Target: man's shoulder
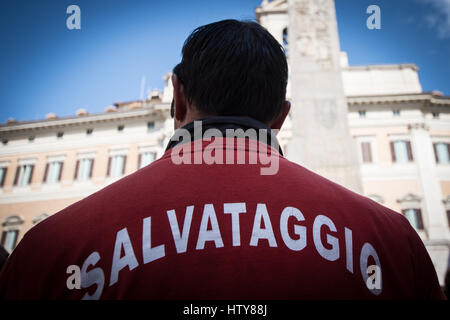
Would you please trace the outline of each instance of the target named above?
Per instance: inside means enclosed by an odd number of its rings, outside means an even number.
[[[70,236],[75,234],[74,231],[83,229],[94,226],[98,227],[109,222],[108,220],[114,218],[114,213],[126,208],[135,206],[151,199],[151,195],[156,193],[155,185],[156,186],[161,184],[161,163],[158,159],[155,162],[133,173],[118,180],[82,199],[53,214],[33,227],[24,235],[23,240],[27,241],[29,237],[32,242],[36,242],[38,238],[44,238],[61,236],[62,240],[70,240]]]
[[[308,192],[309,198],[314,199],[316,203],[325,203],[336,209],[346,210],[359,213],[353,216],[354,220],[362,219],[367,221],[369,220],[390,224],[401,229],[397,230],[402,234],[416,234],[416,233],[404,215],[389,208],[375,201],[364,195],[349,189],[292,161],[283,158],[280,162],[280,172],[295,185]]]

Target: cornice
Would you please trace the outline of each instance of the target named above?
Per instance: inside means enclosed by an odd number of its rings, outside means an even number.
[[[428,131],[430,129],[429,125],[424,122],[416,122],[408,124],[408,130],[415,130],[422,129]]]
[[[270,2],[264,3],[264,2],[259,6],[255,8],[256,18],[257,22],[259,19],[262,15],[270,13],[286,13],[288,8],[288,5],[286,0],[276,0]]]
[[[440,96],[430,93],[425,92],[425,93],[398,94],[392,95],[349,96],[347,96],[347,101],[349,106],[354,105],[371,105],[375,104],[398,103],[423,102],[427,104],[427,106],[450,106],[450,96]]]
[[[113,122],[121,120],[127,120],[147,117],[151,115],[155,116],[159,115],[163,115],[168,112],[170,105],[168,104],[161,104],[148,108],[144,108],[103,113],[73,117],[26,122],[20,122],[12,124],[0,125],[0,134],[7,134],[46,129],[50,129],[80,126],[90,124],[95,124],[107,122]]]
[[[415,71],[419,71],[419,67],[415,64],[411,63],[407,63],[405,64],[390,64],[370,65],[349,66],[347,66],[341,69],[347,71],[362,70],[382,70],[411,69]]]

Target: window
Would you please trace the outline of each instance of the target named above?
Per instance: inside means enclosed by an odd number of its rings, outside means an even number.
[[[357,113],[359,113],[360,118],[362,118],[366,117],[366,111],[365,110],[361,110]]]
[[[18,234],[18,230],[8,230],[2,232],[1,241],[2,246],[10,253],[12,252],[16,245]]]
[[[30,136],[28,139],[29,142],[33,142],[35,138],[34,136]]]
[[[287,56],[288,50],[288,30],[289,29],[285,28],[283,30],[283,40],[282,38],[283,43],[284,44],[282,44],[286,54]]]
[[[87,129],[86,132],[87,135],[91,135],[93,133],[93,129],[89,128],[91,129]]]
[[[400,163],[404,163],[413,161],[413,157],[412,152],[411,145],[409,141],[393,141],[390,143],[391,149],[391,154],[393,163],[394,162]]]
[[[445,164],[449,164],[450,162],[450,143],[443,143],[439,142],[437,143],[433,143],[433,146],[435,155],[436,163]]]
[[[1,244],[7,251],[11,253],[15,247],[16,246],[19,232],[19,228],[23,221],[19,216],[9,216],[3,221],[2,225],[3,229],[1,237]]]
[[[63,137],[64,133],[65,132],[59,132],[58,131],[57,136],[58,139]]]
[[[3,141],[2,139],[2,144],[5,145],[7,145],[8,141],[9,140],[5,139]]]
[[[108,164],[108,176],[111,177],[115,178],[124,175],[125,171],[126,155],[113,155],[115,156],[110,156]]]
[[[90,179],[92,176],[92,172],[94,160],[93,158],[79,158],[81,159],[77,160],[75,172],[75,180],[81,181],[85,181]]]
[[[5,180],[7,171],[7,167],[1,167],[0,170],[0,187],[3,187]]]
[[[393,110],[393,115],[395,116],[399,116],[400,114],[400,110],[396,109],[398,110]]]
[[[433,112],[432,115],[434,119],[439,119],[440,115],[438,112]]]
[[[154,129],[155,125],[156,124],[152,121],[151,121],[147,123],[147,130],[150,131]]]
[[[419,209],[404,209],[406,210],[402,210],[402,212],[408,220],[413,227],[417,230],[422,230],[424,229],[423,224],[421,210]]]
[[[145,167],[146,166],[155,160],[156,154],[155,152],[144,152],[140,154],[139,155],[139,162],[138,167],[141,168]]]
[[[123,131],[124,127],[124,125],[119,125],[117,129],[118,129],[119,132]]]
[[[45,169],[44,178],[44,182],[47,183],[55,183],[60,181],[61,179],[62,170],[63,166],[63,162],[61,161],[53,161],[48,163],[47,164]]]
[[[30,184],[32,177],[34,169],[34,164],[25,164],[23,165],[19,165],[16,170],[16,173],[14,183],[15,186],[25,186]]]
[[[361,142],[361,147],[362,157],[363,163],[373,163],[371,143],[369,142]]]

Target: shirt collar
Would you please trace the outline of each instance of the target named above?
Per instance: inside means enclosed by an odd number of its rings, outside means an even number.
[[[243,129],[244,131],[251,128],[257,130],[263,129],[268,131],[268,135],[266,143],[270,145],[273,138],[278,147],[279,155],[283,155],[281,148],[275,135],[269,127],[265,124],[259,121],[249,117],[223,116],[215,116],[194,120],[197,121],[201,121],[202,129],[202,136],[205,131],[212,128],[220,130],[225,137],[226,129]],[[191,141],[195,140],[194,133],[195,122],[190,122],[181,128],[176,130],[184,129],[190,132]],[[167,146],[165,151],[166,151],[181,143],[177,139],[173,139],[176,134],[174,134],[170,140]],[[257,135],[258,141],[260,136]]]

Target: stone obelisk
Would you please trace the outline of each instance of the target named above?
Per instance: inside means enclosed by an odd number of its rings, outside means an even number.
[[[288,27],[291,103],[292,137],[287,146],[287,158],[327,178],[356,192],[362,193],[362,187],[355,142],[350,135],[347,116],[348,109],[342,81],[340,63],[340,50],[334,0],[288,0],[289,23]]]

